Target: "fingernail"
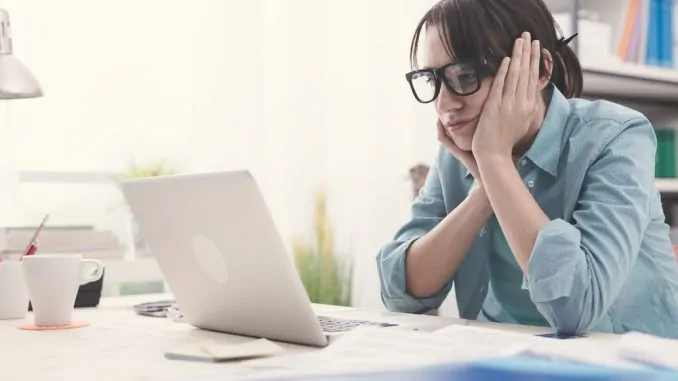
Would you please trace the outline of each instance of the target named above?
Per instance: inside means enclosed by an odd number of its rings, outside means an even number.
[[[540,42],[539,44],[539,40],[535,40],[533,41],[533,45],[535,48],[539,48]]]
[[[530,37],[530,33],[526,31],[523,33],[523,37],[526,39],[529,39]]]

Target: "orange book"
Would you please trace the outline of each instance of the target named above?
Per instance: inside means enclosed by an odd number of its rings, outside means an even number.
[[[619,50],[618,54],[620,58],[624,60],[626,59],[633,32],[639,9],[639,0],[629,0],[628,10],[619,46]]]

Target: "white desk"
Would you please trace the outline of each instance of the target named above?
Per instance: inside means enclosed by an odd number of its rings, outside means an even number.
[[[131,308],[135,303],[164,299],[169,295],[146,295],[133,297],[103,298],[99,308],[75,310],[74,320],[88,322],[89,326],[84,328],[56,331],[26,331],[16,328],[26,321],[11,320],[0,321],[0,378],[10,380],[16,379],[27,380],[143,380],[225,373],[230,369],[236,370],[240,368],[239,363],[205,363],[164,359],[164,352],[178,345],[210,339],[227,343],[234,343],[252,339],[195,329],[186,323],[174,322],[169,319],[139,316]],[[320,314],[354,318],[383,320],[406,325],[415,324],[436,329],[452,324],[487,325],[489,324],[442,317],[399,314],[377,311],[365,311],[349,308],[317,305],[315,310]],[[286,349],[284,355],[316,350],[311,347],[283,344]],[[546,331],[530,327],[507,325],[506,330],[537,333]],[[597,335],[590,339],[605,340],[614,337],[611,335]],[[27,321],[31,322],[33,317],[29,313]]]

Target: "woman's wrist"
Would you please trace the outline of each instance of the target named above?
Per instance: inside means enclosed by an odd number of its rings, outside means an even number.
[[[478,212],[482,214],[484,217],[488,218],[492,215],[493,211],[488,197],[482,184],[475,181],[471,188],[468,194],[467,198],[469,202],[473,205],[478,208]]]
[[[507,162],[511,162],[515,163],[517,159],[509,152],[507,153],[494,152],[492,153],[487,153],[482,155],[476,156],[476,162],[478,163],[479,171],[481,166],[488,166],[501,164]]]

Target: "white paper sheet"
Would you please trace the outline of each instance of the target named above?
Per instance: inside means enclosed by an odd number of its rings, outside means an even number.
[[[329,372],[340,371],[349,369],[354,371],[404,368],[446,363],[457,363],[489,358],[511,356],[526,350],[528,346],[522,342],[511,342],[503,341],[499,346],[497,340],[492,341],[480,339],[475,335],[470,334],[465,336],[450,335],[401,329],[395,327],[385,328],[359,327],[347,333],[340,339],[323,350],[312,354],[262,360],[248,363],[247,365],[270,369],[274,368],[304,370],[315,369]],[[469,327],[460,326],[462,330]]]
[[[434,332],[435,335],[452,337],[461,342],[469,343],[473,346],[489,347],[498,346],[515,346],[519,345],[526,348],[536,341],[552,341],[549,339],[525,333],[509,332],[497,329],[480,327],[456,325],[450,325]]]
[[[646,367],[623,358],[619,356],[620,346],[618,340],[590,340],[586,338],[569,339],[563,340],[536,336],[526,333],[507,332],[498,329],[454,325],[432,332],[427,332],[408,330],[395,327],[389,328],[360,327],[343,335],[340,339],[322,351],[304,354],[271,358],[243,363],[246,368],[264,370],[290,375],[312,374],[321,375],[351,372],[355,373],[408,368],[439,364],[462,363],[471,361],[525,354],[530,354],[563,361],[569,361],[627,369],[641,369]],[[674,350],[664,349],[664,354],[678,353],[678,347]],[[255,373],[258,378],[262,373]],[[634,344],[629,340],[628,345]]]
[[[384,365],[418,365],[430,363],[451,362],[463,362],[486,358],[511,356],[519,353],[527,349],[526,343],[517,341],[503,341],[500,346],[496,341],[480,339],[471,327],[463,326],[452,326],[440,331],[434,332],[421,332],[391,328],[371,330],[363,332],[355,332],[327,349],[327,353],[360,363],[384,363]],[[464,333],[470,331],[474,332],[466,335],[451,332]]]
[[[624,369],[644,369],[646,367],[625,359],[618,356],[618,350],[616,342],[607,343],[595,342],[583,339],[568,339],[566,340],[553,340],[556,342],[544,342],[540,341],[533,343],[527,353],[536,355],[541,357],[564,361],[568,361]]]
[[[548,338],[527,334],[507,332],[497,329],[462,326],[450,326],[437,331],[436,334],[441,335],[453,336],[465,342],[475,342],[480,341],[487,346],[502,346],[514,344],[524,345],[525,349],[523,353],[556,360],[576,362],[625,369],[641,369],[646,367],[623,358],[618,355],[618,345],[616,340],[605,342],[588,340],[587,338],[558,339]]]
[[[617,353],[619,357],[641,364],[646,364],[652,367],[671,369],[678,370],[678,340],[662,338],[641,333],[633,332],[623,335],[619,341]]]

